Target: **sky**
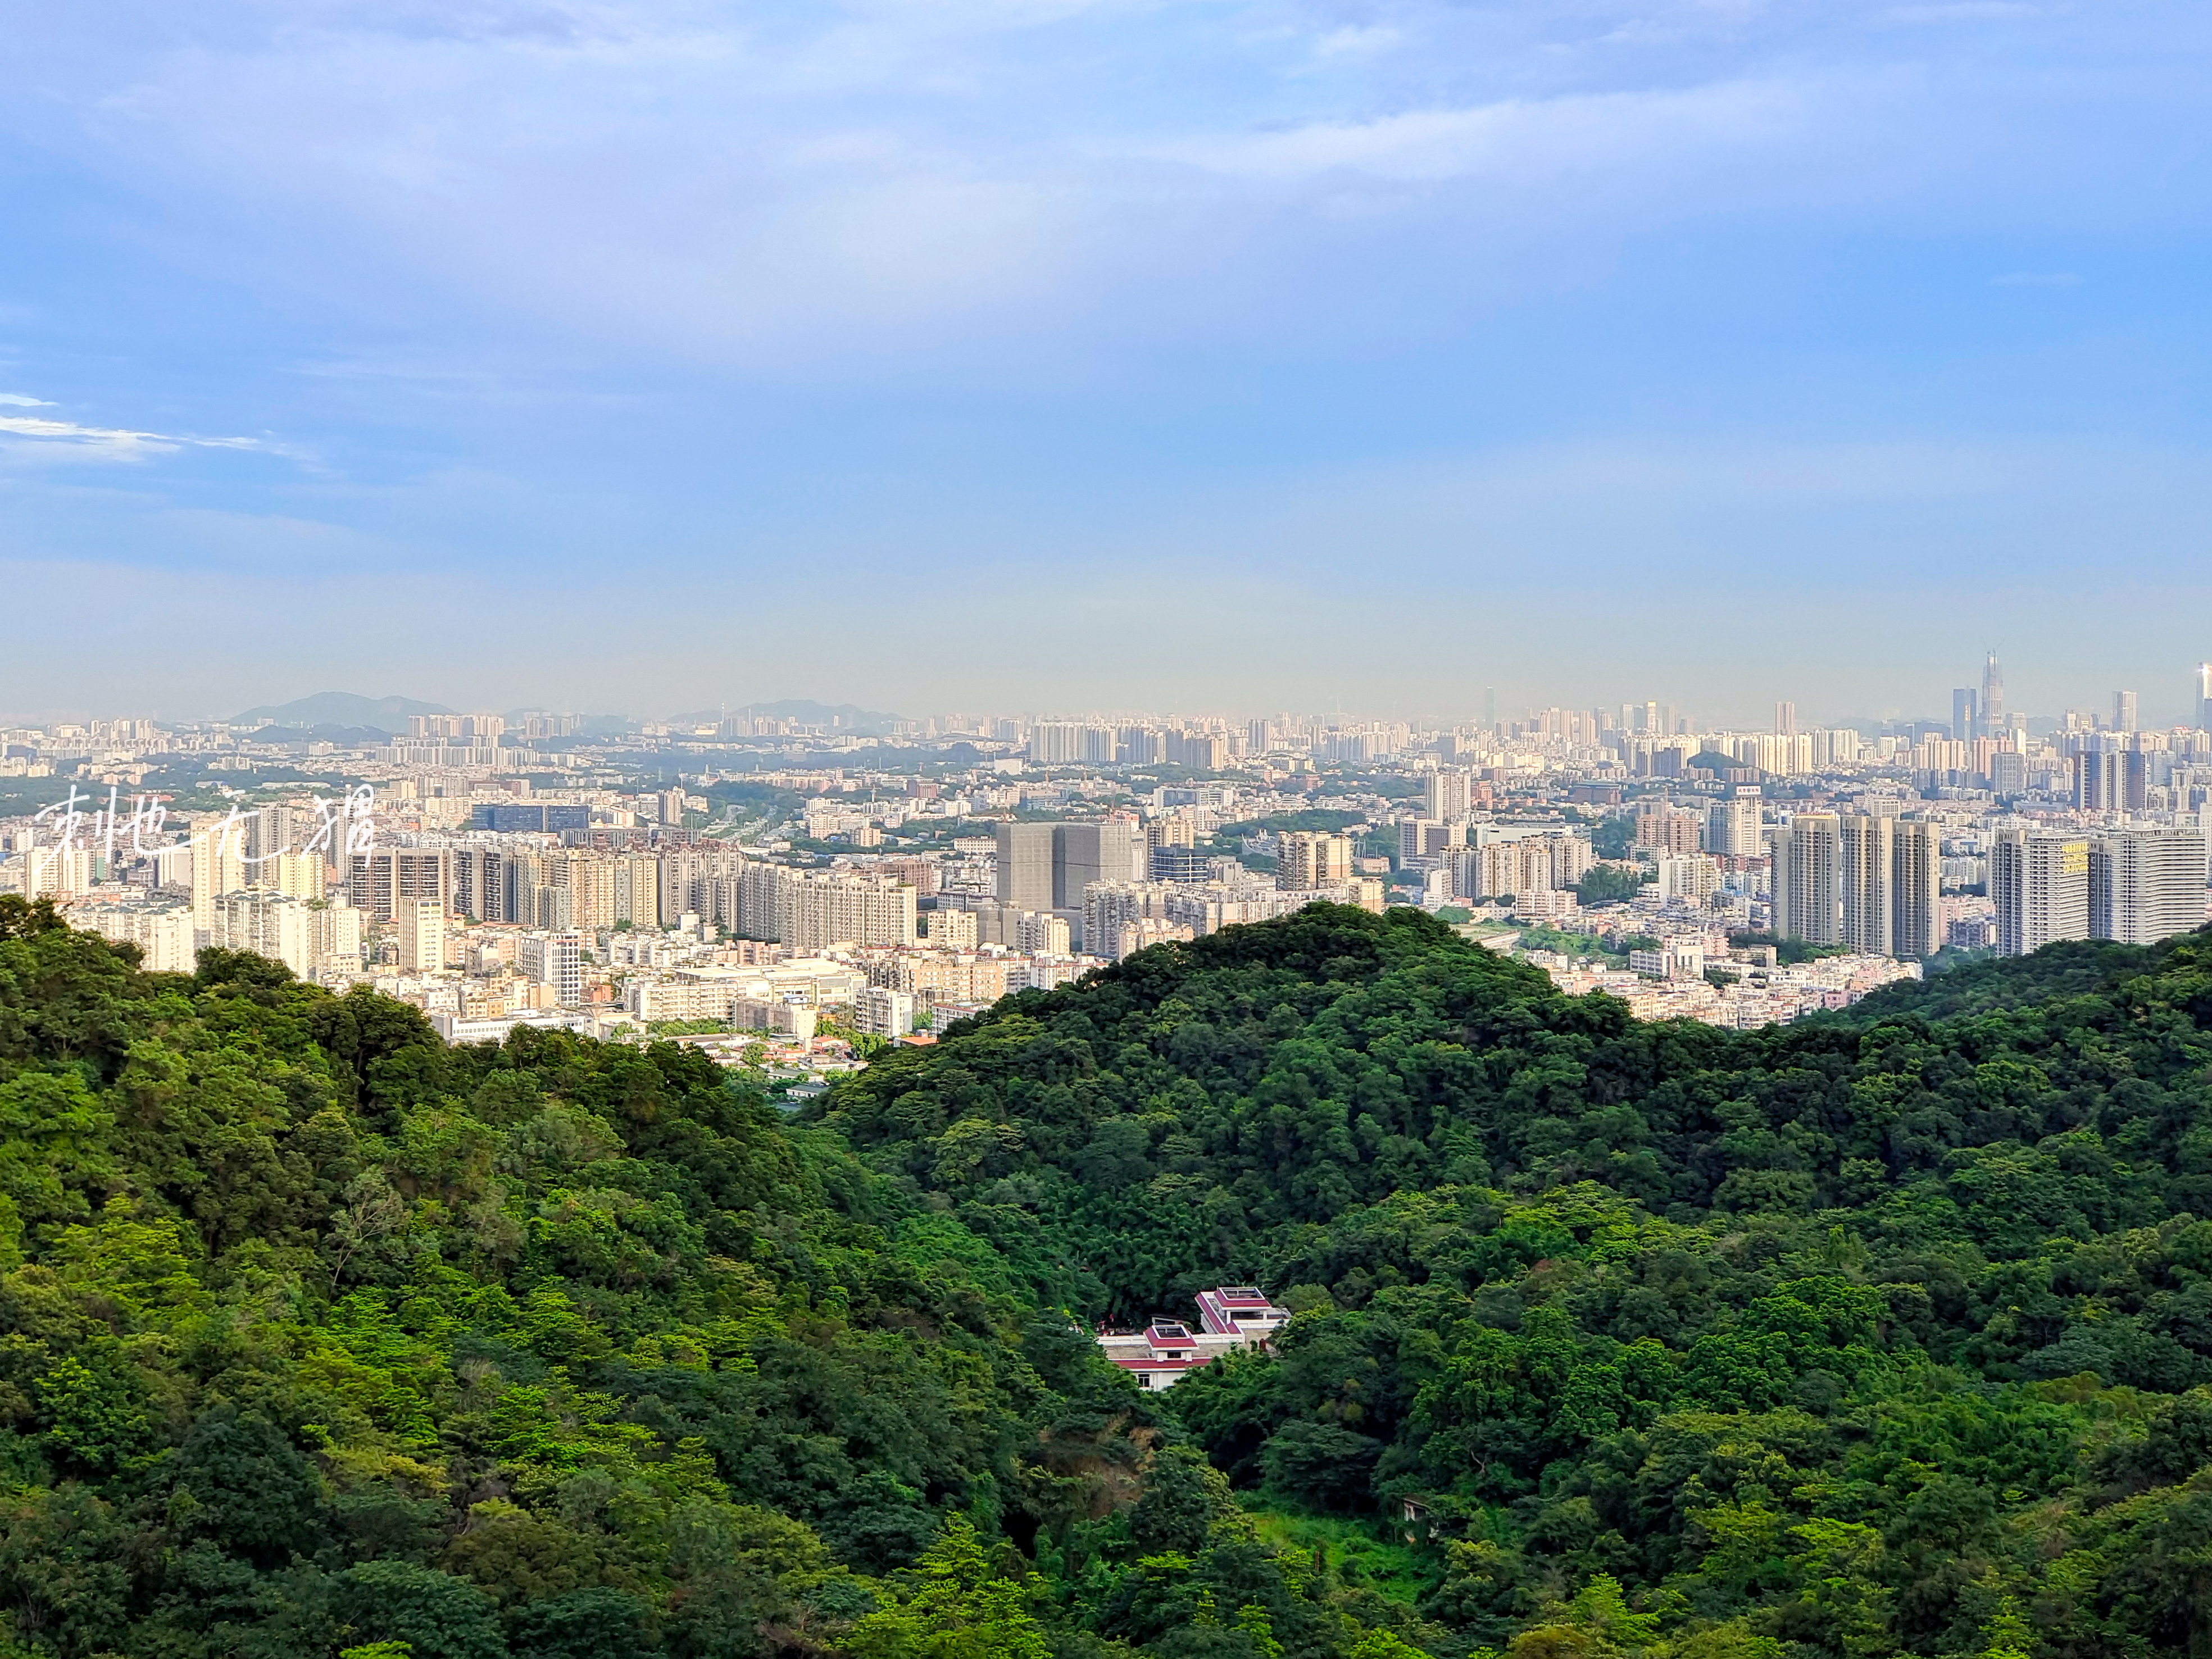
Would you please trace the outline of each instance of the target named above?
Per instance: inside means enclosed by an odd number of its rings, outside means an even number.
[[[216,717],[324,690],[640,715],[802,696],[907,713],[1340,709],[1400,717],[1662,698],[1715,721],[1938,714],[1998,649],[2014,708],[2049,714],[2138,690],[2147,720],[2177,719],[2212,641],[2212,9],[2160,0],[819,0],[810,5],[621,0],[0,0],[0,714]]]

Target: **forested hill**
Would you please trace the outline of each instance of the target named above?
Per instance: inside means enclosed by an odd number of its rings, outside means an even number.
[[[1413,1658],[1386,1630],[1424,1630],[1413,1610],[1265,1545],[1183,1435],[984,1241],[857,1163],[830,1133],[798,1129],[700,1055],[662,1043],[643,1051],[526,1030],[503,1047],[446,1048],[416,1011],[360,990],[336,999],[252,957],[204,951],[195,977],[140,973],[134,950],[65,928],[48,907],[0,896],[0,1658],[619,1659],[853,1653],[877,1659],[957,1651],[1042,1659],[1155,1634],[1176,1616],[1146,1594],[1139,1559],[1182,1549],[1237,1653]]]
[[[416,1012],[360,990],[334,998],[256,958],[209,951],[192,977],[141,973],[135,953],[0,900],[0,1659],[2062,1659],[2212,1651],[2212,942],[2199,935],[2148,952],[2073,946],[1784,1030],[1637,1024],[1606,999],[1574,1000],[1421,916],[1328,908],[1142,953],[1073,988],[1014,997],[933,1048],[887,1056],[797,1125],[696,1054],[521,1030],[504,1046],[444,1047]],[[1182,1312],[1191,1288],[1253,1278],[1299,1311],[1273,1355],[1220,1360],[1163,1396],[1139,1394],[1068,1316]]]
[[[837,1091],[821,1121],[1061,1293],[1122,1317],[1179,1306],[1201,1284],[1254,1279],[1300,1311],[1274,1360],[1216,1364],[1169,1397],[1223,1469],[1277,1500],[1357,1516],[1415,1502],[1441,1577],[1422,1603],[1451,1647],[1487,1643],[1534,1654],[2087,1656],[2212,1650],[2212,945],[2203,933],[2148,951],[2068,946],[1834,1018],[1747,1033],[1632,1022],[1617,1002],[1569,997],[1421,916],[1316,908],[1288,920],[1146,951],[1074,988],[1012,998],[933,1049],[894,1055]]]

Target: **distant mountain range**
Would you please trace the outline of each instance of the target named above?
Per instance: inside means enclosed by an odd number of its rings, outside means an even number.
[[[256,741],[265,743],[297,743],[327,742],[341,747],[356,747],[369,744],[387,742],[394,734],[383,727],[367,726],[344,726],[325,723],[309,727],[264,726],[254,733]]]
[[[270,719],[289,726],[311,727],[319,725],[374,726],[385,730],[404,730],[408,716],[456,713],[445,706],[394,696],[378,698],[328,690],[283,704],[252,708],[234,718],[237,723]]]

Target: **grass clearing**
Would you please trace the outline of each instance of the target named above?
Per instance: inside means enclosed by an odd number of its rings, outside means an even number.
[[[1249,1492],[1237,1494],[1239,1503],[1254,1520],[1263,1540],[1275,1547],[1309,1554],[1320,1548],[1351,1583],[1361,1584],[1392,1600],[1412,1604],[1437,1583],[1440,1576],[1437,1565],[1398,1539],[1380,1536],[1383,1523],[1378,1519],[1357,1519],[1317,1515]]]

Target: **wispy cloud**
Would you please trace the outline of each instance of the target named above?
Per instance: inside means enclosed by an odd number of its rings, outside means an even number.
[[[1164,154],[1221,173],[1255,179],[1289,179],[1337,171],[1410,181],[1491,173],[1522,179],[1597,165],[1613,166],[1702,141],[1742,145],[1771,138],[1791,125],[1803,101],[1802,90],[1782,82],[1731,82],[1676,92],[1603,94],[1542,100],[1514,100],[1468,107],[1411,111],[1361,121],[1323,121],[1231,137],[1207,137],[1174,146]]]
[[[268,450],[272,447],[253,439],[233,437],[205,437],[88,426],[69,421],[31,416],[0,416],[0,440],[15,439],[25,446],[51,446],[106,459],[132,460],[191,447],[238,450]],[[36,404],[42,400],[9,397],[2,401],[15,404]]]
[[[51,401],[34,398],[24,394],[0,392],[0,405],[27,407],[52,407]]]

